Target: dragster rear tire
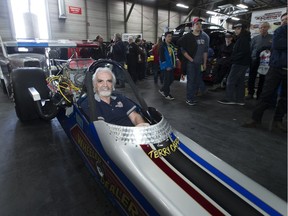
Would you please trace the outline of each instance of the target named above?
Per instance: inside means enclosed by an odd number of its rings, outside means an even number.
[[[28,87],[34,87],[40,94],[41,98],[48,98],[49,94],[49,90],[46,83],[46,79],[45,72],[40,68],[29,68],[20,68],[13,70],[11,74],[12,82],[12,87],[14,95],[15,108],[16,114],[20,121],[27,121],[40,118],[38,113],[34,102],[29,92]]]

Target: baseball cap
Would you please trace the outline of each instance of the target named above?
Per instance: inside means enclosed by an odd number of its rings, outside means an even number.
[[[198,17],[197,17],[193,19],[192,23],[193,25],[198,22],[203,22],[203,19],[202,19]]]
[[[229,32],[226,32],[225,34],[225,38],[229,38],[233,36],[233,33]]]
[[[244,28],[248,28],[247,27],[245,24],[241,23],[235,23],[237,24],[233,25],[232,29],[234,29],[238,27]]]

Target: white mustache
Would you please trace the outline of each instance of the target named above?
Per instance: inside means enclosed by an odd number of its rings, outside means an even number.
[[[112,94],[112,90],[108,88],[105,87],[103,90],[103,88],[99,89],[99,96],[103,96],[106,97],[111,95]]]

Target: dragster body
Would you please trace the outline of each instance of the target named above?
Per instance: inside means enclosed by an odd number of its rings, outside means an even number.
[[[144,100],[139,94],[128,72],[119,64],[111,60],[99,60],[92,63],[86,71],[80,70],[81,72],[64,67],[63,74],[52,75],[45,77],[45,72],[40,68],[34,67],[14,69],[11,73],[11,79],[16,113],[21,122],[36,118],[42,118],[48,121],[56,116],[65,132],[77,149],[96,180],[122,215],[138,216],[147,215],[179,216],[232,215],[287,215],[287,203],[206,150],[192,140],[173,128],[161,113],[153,107],[148,107]],[[149,126],[139,127],[129,127],[111,124],[97,118],[92,80],[92,75],[98,67],[109,67],[114,72],[123,71],[130,86],[138,101],[133,101],[139,112],[149,124]]]
[[[56,116],[67,134],[76,146],[87,165],[99,183],[105,190],[115,205],[119,207],[123,215],[225,215],[286,215],[286,203],[282,200],[261,186],[218,158],[172,127],[161,113],[154,109],[148,108],[152,122],[150,126],[142,127],[130,127],[115,125],[99,120],[91,121],[92,117],[83,108],[85,101],[93,100],[94,97],[88,97],[92,91],[87,90],[87,95],[79,98],[78,102],[60,111]],[[93,104],[90,111],[93,115]],[[95,66],[89,69],[95,71]]]

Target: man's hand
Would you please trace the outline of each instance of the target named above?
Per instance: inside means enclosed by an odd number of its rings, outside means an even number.
[[[151,125],[148,123],[140,123],[135,126],[137,127],[146,127]]]
[[[205,62],[203,65],[203,71],[206,71],[207,66]]]

